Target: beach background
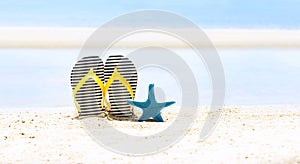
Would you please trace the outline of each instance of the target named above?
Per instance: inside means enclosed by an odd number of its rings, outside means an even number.
[[[102,162],[149,163],[163,159],[167,162],[238,163],[300,163],[300,93],[300,18],[299,1],[263,1],[239,2],[230,0],[214,1],[163,1],[142,2],[136,1],[88,1],[84,2],[62,1],[20,1],[14,0],[0,2],[0,127],[1,139],[0,162],[7,163],[11,162],[28,163],[32,162],[67,163],[95,163]],[[143,157],[135,157],[116,154],[100,146],[91,139],[81,126],[80,121],[75,119],[76,112],[72,99],[72,91],[69,85],[70,70],[76,61],[82,44],[96,28],[113,18],[125,13],[144,9],[156,9],[170,11],[181,15],[191,20],[202,28],[215,46],[223,64],[226,81],[226,96],[224,112],[216,129],[208,139],[201,142],[197,140],[204,117],[210,114],[207,109],[211,100],[211,82],[205,66],[195,53],[168,37],[156,36],[159,41],[149,39],[149,34],[142,34],[124,41],[125,47],[116,47],[105,55],[119,53],[127,55],[135,49],[133,42],[157,44],[165,44],[184,59],[191,66],[199,87],[199,114],[195,123],[184,139],[170,149],[155,155]],[[140,80],[137,91],[137,100],[144,100],[149,82],[154,83],[165,92],[165,99],[178,101],[176,106],[163,112],[163,116],[168,120],[165,124],[147,123],[121,123],[113,121],[114,126],[129,133],[136,130],[146,129],[145,133],[153,133],[171,123],[177,114],[182,95],[175,78],[165,71],[152,67],[139,71]],[[167,84],[162,77],[170,79]]]

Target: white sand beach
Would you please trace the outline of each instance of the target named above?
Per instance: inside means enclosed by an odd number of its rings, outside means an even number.
[[[66,108],[58,108],[54,109],[61,112],[45,112],[46,108],[40,111],[38,109],[25,112],[9,111],[0,113],[0,163],[81,163],[156,163],[160,162],[169,163],[300,163],[300,108],[296,106],[237,106],[235,107],[226,107],[218,124],[214,132],[204,141],[198,141],[200,128],[208,114],[213,116],[213,113],[208,113],[207,108],[203,107],[193,126],[182,140],[166,151],[154,155],[137,157],[117,154],[110,151],[100,146],[86,133],[79,120],[75,118],[75,111],[72,107]],[[163,110],[163,117],[168,121],[164,123],[144,122],[127,122],[111,121],[112,125],[125,132],[142,131],[156,133],[161,127],[163,128],[172,122],[176,116],[176,110],[171,108]],[[106,128],[102,126],[98,128]]]
[[[50,49],[67,48],[77,49],[81,47],[91,34],[96,31],[96,28],[75,28],[33,27],[0,27],[0,48],[46,48]],[[203,29],[204,33],[208,36],[216,48],[248,48],[259,47],[266,48],[264,47],[281,48],[295,48],[300,47],[300,30],[270,29]],[[161,36],[156,32],[144,32],[143,35],[137,35],[127,36],[127,38],[122,40],[122,44],[118,44],[114,45],[114,48],[124,48],[122,47],[131,48],[142,47],[151,45],[154,46],[160,46],[176,48],[189,48],[189,46],[175,37],[166,35],[168,33],[161,33]],[[173,32],[183,32],[191,35],[192,37],[195,33],[195,30],[187,29],[179,29]],[[113,29],[103,29],[109,32],[121,32],[127,29]],[[99,43],[95,45],[89,45],[92,46],[98,47]],[[195,40],[199,38],[191,38]]]

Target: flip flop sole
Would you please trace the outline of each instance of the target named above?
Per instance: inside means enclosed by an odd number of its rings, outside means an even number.
[[[130,120],[134,117],[132,109],[133,108],[131,105],[127,104],[126,100],[131,99],[132,99],[130,93],[127,89],[120,81],[116,80],[109,86],[108,92],[109,96],[109,100],[111,107],[109,114],[112,118],[119,120]],[[116,67],[118,71],[126,80],[130,85],[132,89],[134,94],[135,94],[136,89],[138,76],[137,78],[137,72],[136,68],[132,62],[127,58],[121,55],[110,55],[105,64],[104,71],[104,75],[106,83],[110,77],[113,73],[114,72],[114,68]]]
[[[101,89],[93,79],[88,79],[78,91],[75,96],[80,109],[79,117],[88,116],[96,116],[101,115],[105,112],[101,108],[102,95],[102,91]],[[82,78],[89,72],[92,67],[94,72],[103,82],[104,80],[104,66],[102,60],[97,56],[89,56],[81,59],[76,63],[72,70],[70,78],[71,80],[71,86],[73,90],[77,85]]]

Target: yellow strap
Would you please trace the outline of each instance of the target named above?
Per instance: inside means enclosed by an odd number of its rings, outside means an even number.
[[[73,91],[73,97],[75,105],[78,111],[78,112],[82,112],[81,111],[76,99],[76,95],[79,90],[84,84],[88,79],[94,79],[94,80],[98,85],[101,89],[103,91],[105,87],[103,83],[99,77],[94,73],[93,68],[91,68],[89,72],[80,80],[76,86]],[[101,101],[102,109],[104,105],[103,106],[103,101]],[[103,100],[105,97],[105,95],[103,95]]]
[[[134,98],[134,93],[132,88],[125,78],[119,73],[116,67],[115,66],[113,74],[110,77],[106,84],[107,85],[104,85],[100,78],[93,72],[93,68],[91,68],[89,72],[80,80],[76,86],[73,91],[73,97],[75,105],[79,113],[81,112],[81,111],[76,99],[76,95],[79,90],[84,84],[87,80],[92,78],[98,85],[101,88],[102,92],[102,97],[101,106],[103,110],[104,104],[105,102],[106,104],[106,105],[110,106],[109,102],[106,99],[106,95],[108,91],[109,87],[113,82],[115,80],[119,80],[126,88],[130,93],[131,95],[132,101]],[[109,106],[108,108],[110,108]]]
[[[125,78],[118,72],[117,67],[115,67],[114,70],[113,74],[110,77],[105,86],[105,90],[104,88],[103,92],[106,96],[106,94],[110,86],[113,82],[115,80],[119,80],[126,88],[130,93],[131,95],[132,101],[134,98],[134,93],[132,88]]]

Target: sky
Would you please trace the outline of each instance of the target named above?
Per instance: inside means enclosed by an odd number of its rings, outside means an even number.
[[[83,1],[75,0],[29,0],[25,1],[19,0],[8,0],[10,1],[0,0],[0,26],[29,26],[66,27],[99,27],[104,23],[115,17],[129,12],[146,9],[154,9],[170,11],[188,18],[201,27],[208,28],[264,28],[287,29],[300,29],[300,0],[267,0],[263,1],[259,0],[246,1],[228,0],[191,0],[187,1],[177,0],[167,0],[163,1],[159,0],[146,1],[134,0],[127,1],[123,0],[106,1],[92,0]]]

